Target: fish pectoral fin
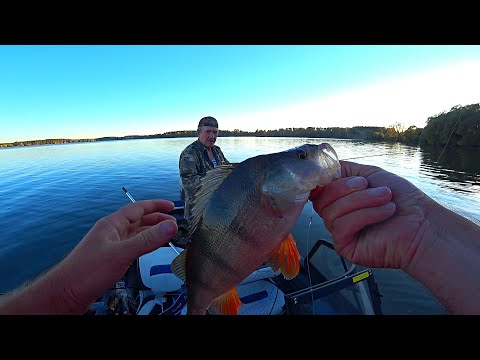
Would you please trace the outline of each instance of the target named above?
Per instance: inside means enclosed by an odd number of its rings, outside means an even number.
[[[282,217],[283,215],[281,209],[279,209],[273,197],[270,196],[262,192],[261,195],[261,199],[260,204],[263,210],[268,214],[275,217]]]
[[[209,313],[216,315],[238,315],[238,308],[242,305],[236,288],[235,288],[215,299],[210,305],[208,309]]]
[[[185,269],[186,269],[185,265],[186,261],[186,254],[188,250],[189,249],[185,249],[185,250],[175,257],[171,264],[171,267],[172,273],[182,280],[184,282],[186,282],[186,273]]]
[[[290,233],[281,241],[275,249],[267,260],[267,264],[276,272],[279,268],[287,281],[288,280],[292,279],[298,275],[300,268],[300,255],[297,248],[296,243],[291,233]]]

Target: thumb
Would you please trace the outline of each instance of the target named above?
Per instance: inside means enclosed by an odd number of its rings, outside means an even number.
[[[123,242],[125,251],[129,253],[135,258],[136,258],[154,250],[166,244],[176,233],[178,228],[176,222],[173,220],[164,220],[158,224],[149,228],[150,229],[145,230],[133,237]]]
[[[319,186],[318,186],[313,190],[312,190],[309,196],[309,200],[313,202],[316,198],[320,195],[324,188]]]

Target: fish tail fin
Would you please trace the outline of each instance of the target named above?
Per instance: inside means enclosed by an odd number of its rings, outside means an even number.
[[[297,248],[296,243],[291,233],[290,233],[281,241],[275,249],[267,260],[267,264],[276,272],[279,268],[287,281],[288,280],[292,279],[298,275],[300,268],[300,255]]]
[[[186,273],[185,269],[186,269],[185,265],[186,261],[186,257],[187,249],[185,249],[185,250],[175,257],[171,264],[172,273],[182,280],[182,281],[186,282]]]
[[[242,305],[236,288],[235,288],[215,299],[210,305],[208,309],[209,313],[216,315],[238,315],[238,308]]]

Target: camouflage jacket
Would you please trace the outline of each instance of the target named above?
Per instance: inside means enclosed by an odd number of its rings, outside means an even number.
[[[190,214],[189,205],[193,199],[196,189],[200,183],[200,179],[205,175],[207,171],[215,167],[208,157],[207,150],[199,140],[197,139],[183,150],[179,158],[179,165],[181,198],[185,203],[185,217],[188,221]],[[225,157],[219,146],[214,145],[212,149],[213,152],[218,164],[229,164],[229,161]]]

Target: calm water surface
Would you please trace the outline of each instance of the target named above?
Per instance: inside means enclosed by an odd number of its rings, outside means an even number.
[[[131,140],[0,149],[0,292],[5,292],[40,274],[62,259],[82,238],[98,219],[130,202],[121,189],[124,185],[136,200],[155,198],[179,199],[178,157],[182,149],[192,142],[193,138],[173,139]],[[329,142],[336,150],[341,159],[354,158],[357,162],[376,165],[405,177],[437,201],[474,221],[480,221],[480,161],[480,149],[446,150],[439,159],[441,149],[423,149],[396,144],[377,144],[348,140],[292,138],[243,138],[219,138],[217,143],[231,162],[238,162],[252,156],[285,150],[306,143]],[[386,314],[444,314],[444,309],[423,286],[399,270],[375,269],[374,273],[383,297],[382,308]],[[332,239],[321,220],[308,202],[293,232],[303,256],[318,238]]]

